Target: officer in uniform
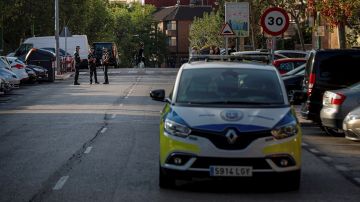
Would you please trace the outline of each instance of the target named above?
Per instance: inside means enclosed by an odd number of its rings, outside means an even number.
[[[102,84],[109,84],[108,77],[108,67],[110,60],[110,56],[108,51],[107,48],[104,48],[102,57],[102,61],[104,69],[104,78],[105,82]]]
[[[80,55],[79,54],[80,46],[76,46],[76,50],[74,54],[75,62],[75,72],[74,85],[80,85],[79,81],[78,83],[79,73],[81,61]]]
[[[90,50],[90,52],[88,56],[89,65],[90,75],[90,84],[92,84],[92,77],[94,77],[94,80],[96,84],[100,84],[99,83],[97,79],[96,64],[96,58],[94,54],[94,49],[93,46]]]

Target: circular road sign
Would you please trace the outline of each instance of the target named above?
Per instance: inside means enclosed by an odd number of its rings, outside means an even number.
[[[287,13],[284,9],[276,7],[271,7],[273,8],[269,8],[262,14],[261,19],[261,25],[264,31],[268,34],[273,36],[277,36],[282,34],[288,29],[289,25],[289,18]]]

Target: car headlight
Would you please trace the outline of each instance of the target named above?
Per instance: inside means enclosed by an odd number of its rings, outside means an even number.
[[[294,121],[290,123],[276,128],[271,131],[271,133],[275,139],[282,139],[296,135],[298,131],[296,122]]]
[[[175,122],[168,119],[166,119],[165,122],[164,127],[166,132],[171,135],[182,137],[189,137],[187,136],[191,133],[191,129],[186,126]]]
[[[344,121],[350,121],[360,119],[360,115],[354,114],[350,114],[346,116]]]

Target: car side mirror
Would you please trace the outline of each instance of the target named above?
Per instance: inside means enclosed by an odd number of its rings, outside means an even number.
[[[165,99],[165,90],[163,89],[159,89],[155,90],[151,90],[150,92],[150,96],[153,100],[160,101],[164,101]]]
[[[289,96],[289,100],[291,105],[298,105],[304,102],[305,102],[307,97],[305,92],[303,91],[296,90],[298,91],[293,91],[287,96]]]

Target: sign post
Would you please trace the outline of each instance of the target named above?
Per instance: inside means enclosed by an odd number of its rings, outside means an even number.
[[[221,35],[225,37],[225,46],[226,56],[228,53],[228,37],[231,36],[235,36],[235,33],[234,32],[228,23],[225,23],[222,28],[222,30],[220,34]]]
[[[225,5],[225,21],[231,28],[234,32],[235,34],[231,37],[239,37],[242,42],[244,37],[249,37],[249,17],[250,9],[249,2],[226,2]],[[240,43],[242,44],[240,48],[240,50],[244,50],[244,43]]]
[[[287,13],[284,9],[276,7],[272,7],[265,10],[261,17],[261,25],[264,31],[268,34],[272,36],[272,38],[271,59],[273,62],[274,58],[274,54],[276,41],[276,36],[283,34],[288,28],[289,26],[289,17]]]

